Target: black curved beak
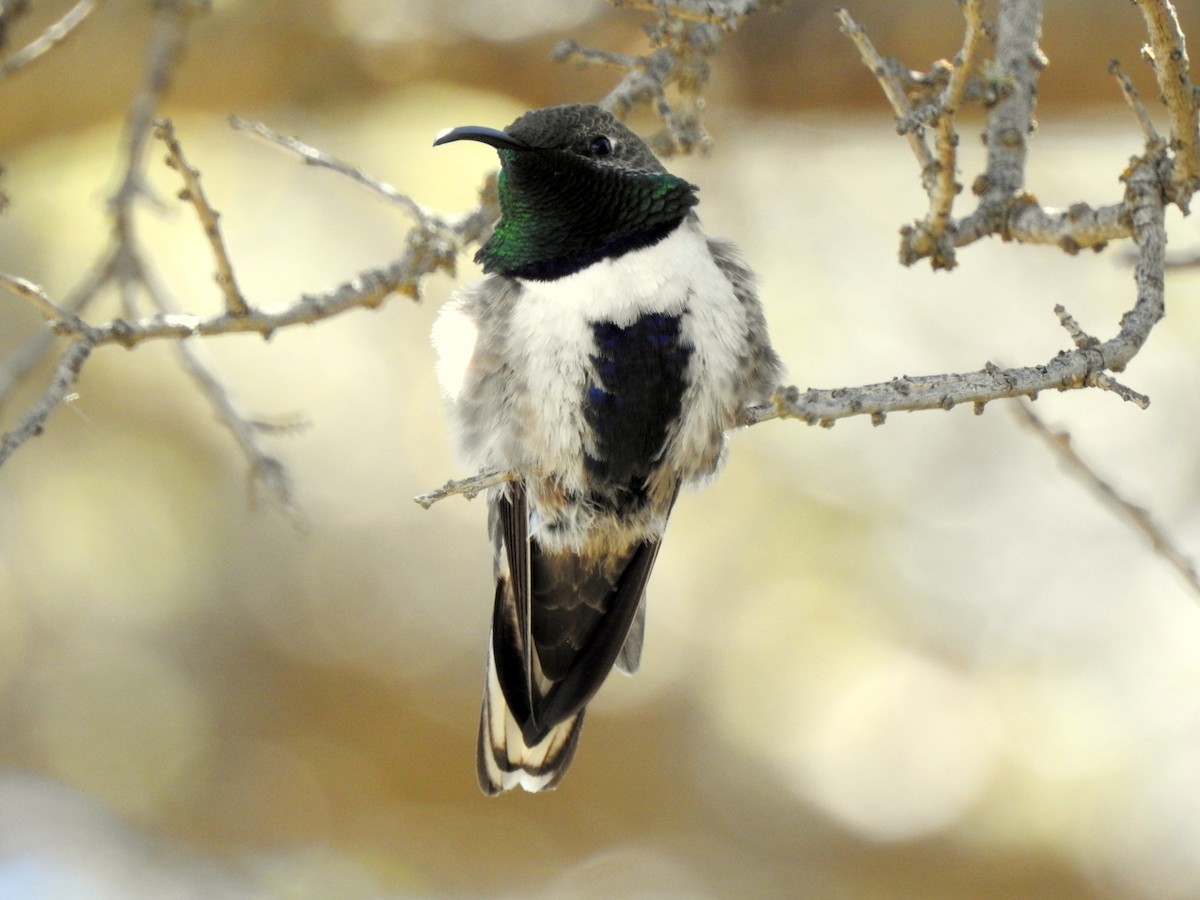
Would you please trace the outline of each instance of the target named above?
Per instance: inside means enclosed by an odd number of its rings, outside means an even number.
[[[440,132],[435,139],[433,146],[460,140],[472,140],[482,142],[498,149],[523,150],[535,149],[530,145],[517,139],[503,131],[481,126],[462,126]]]

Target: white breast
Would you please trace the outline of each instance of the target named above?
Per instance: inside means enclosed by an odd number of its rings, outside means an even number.
[[[439,377],[455,411],[467,465],[553,474],[564,489],[582,489],[584,454],[593,451],[581,401],[587,386],[591,354],[595,353],[592,323],[606,321],[625,327],[648,313],[682,314],[681,336],[692,348],[681,412],[663,461],[669,478],[688,481],[710,475],[720,459],[724,430],[734,425],[741,400],[737,378],[748,340],[746,314],[730,283],[713,260],[698,222],[688,221],[661,242],[551,282],[523,281],[507,315],[507,335],[495,334],[489,342],[488,371],[505,373],[502,379],[482,377],[478,327],[483,312],[478,305],[496,300],[470,291],[445,306],[437,322],[434,337],[441,358]]]
[[[530,456],[525,462],[540,470],[558,474],[568,488],[581,486],[583,456],[590,448],[580,400],[587,385],[589,356],[594,352],[592,322],[606,321],[625,327],[648,313],[683,314],[681,336],[693,346],[681,421],[666,462],[687,479],[706,473],[715,465],[713,435],[731,424],[729,408],[736,414],[735,376],[746,339],[745,314],[729,283],[713,261],[698,223],[688,222],[657,244],[593,265],[573,275],[550,282],[527,281],[512,316],[510,338],[512,364],[524,383],[516,425],[524,433],[518,437]]]

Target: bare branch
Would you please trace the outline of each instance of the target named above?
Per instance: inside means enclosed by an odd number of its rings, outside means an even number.
[[[1016,403],[1014,408],[1021,420],[1043,439],[1070,471],[1107,505],[1149,540],[1155,552],[1164,557],[1179,573],[1194,593],[1200,596],[1200,579],[1194,563],[1156,522],[1146,509],[1129,501],[1108,481],[1101,476],[1075,451],[1069,433],[1052,430],[1027,403]]]
[[[1121,89],[1124,99],[1138,120],[1146,139],[1147,153],[1159,152],[1164,143],[1153,123],[1143,103],[1137,90],[1129,76],[1125,73],[1118,60],[1114,59],[1109,63],[1108,72],[1116,78]]]
[[[385,267],[370,270],[328,292],[303,295],[282,309],[273,312],[251,307],[245,314],[235,315],[227,312],[207,318],[189,314],[166,312],[133,320],[119,319],[93,326],[74,320],[63,320],[54,325],[59,334],[77,335],[85,329],[94,345],[117,344],[130,348],[144,341],[254,332],[268,339],[279,329],[302,324],[312,324],[355,308],[377,308],[390,294],[398,293],[418,299],[420,282],[425,276],[439,269],[452,271],[455,254],[464,244],[477,242],[496,216],[493,185],[485,189],[485,201],[479,208],[452,222],[413,229],[408,236],[408,247],[399,260]]]
[[[92,351],[92,344],[84,337],[73,342],[58,363],[51,381],[41,397],[21,419],[16,427],[0,436],[0,465],[4,464],[14,451],[30,438],[41,434],[46,420],[52,411],[61,403],[77,380],[83,365]]]
[[[13,293],[29,301],[47,321],[53,322],[68,318],[70,314],[51,300],[42,287],[26,279],[0,272],[0,284]]]
[[[115,281],[128,314],[136,311],[135,297],[143,282],[143,266],[133,238],[133,201],[143,193],[141,169],[153,114],[169,82],[170,72],[182,46],[191,13],[208,7],[206,0],[161,0],[156,5],[155,20],[140,84],[129,108],[123,140],[123,162],[120,183],[109,202],[113,233],[110,246],[63,304],[25,294],[46,313],[63,314],[52,326],[76,339],[57,367],[55,377],[36,405],[5,438],[0,464],[29,437],[41,433],[42,424],[57,402],[61,402],[96,343],[96,332],[78,316],[107,285]],[[0,372],[0,400],[7,396],[16,382],[42,360],[55,343],[48,331],[26,341]]]
[[[154,135],[164,142],[168,150],[168,165],[179,172],[184,182],[184,188],[178,197],[191,203],[207,238],[217,267],[215,279],[224,294],[226,309],[231,316],[246,315],[250,310],[238,286],[225,243],[219,227],[219,214],[210,204],[201,185],[199,171],[187,162],[170,120],[160,118],[155,124]]]
[[[145,193],[142,172],[145,146],[149,139],[158,107],[169,84],[172,70],[184,45],[187,27],[192,13],[207,8],[206,0],[161,0],[156,5],[155,23],[148,47],[140,84],[129,107],[123,136],[124,156],[123,172],[119,185],[109,201],[116,241],[130,244],[132,206],[134,199]],[[124,281],[125,275],[118,266],[117,278]]]
[[[663,156],[707,150],[712,143],[699,120],[703,104],[701,92],[711,76],[707,59],[716,53],[724,35],[736,30],[745,18],[765,5],[759,0],[612,0],[614,6],[655,13],[659,19],[645,28],[655,49],[647,55],[634,56],[584,48],[574,41],[563,41],[554,48],[551,55],[558,61],[572,61],[585,66],[603,65],[626,70],[626,75],[599,104],[624,119],[632,108],[644,104],[654,107],[664,125],[664,129],[649,139],[650,147]],[[673,104],[666,95],[669,88],[677,89],[679,101]]]
[[[1037,75],[1048,63],[1039,46],[1042,12],[1042,0],[1006,1],[999,4],[996,29],[995,78],[1004,83],[1006,90],[989,114],[985,135],[987,158],[984,189],[981,193],[981,206],[1003,204],[1024,188],[1027,140],[1035,128],[1034,114]]]
[[[0,63],[0,81],[24,69],[43,56],[73,33],[100,4],[101,0],[80,0],[74,6],[30,43]]]
[[[940,408],[949,409],[964,403],[985,404],[991,400],[1020,396],[1034,398],[1042,391],[1098,387],[1114,391],[1124,399],[1144,407],[1150,400],[1103,376],[1107,372],[1121,372],[1139,351],[1164,312],[1163,275],[1166,239],[1162,193],[1154,161],[1138,161],[1127,177],[1126,206],[1140,252],[1134,274],[1137,296],[1134,307],[1122,317],[1118,334],[1104,343],[1088,337],[1076,325],[1062,324],[1085,344],[1063,352],[1041,365],[1002,369],[989,363],[983,370],[963,374],[897,378],[885,383],[830,390],[783,388],[776,394],[774,405],[746,409],[743,422],[750,425],[778,417],[800,418],[810,424],[831,425],[835,420],[857,415],[882,416],[890,412]]]
[[[1136,0],[1145,21],[1150,43],[1144,51],[1152,64],[1171,120],[1171,143],[1176,155],[1171,181],[1174,188],[1171,197],[1186,213],[1188,201],[1200,176],[1200,114],[1196,89],[1191,80],[1185,39],[1171,0]]]
[[[1046,62],[1039,48],[1042,0],[1000,0],[994,61],[982,65],[987,84],[972,86],[968,61],[988,31],[980,19],[979,4],[962,0],[966,25],[963,47],[953,66],[937,62],[928,74],[913,73],[902,79],[903,66],[878,54],[860,27],[841,9],[837,18],[878,80],[898,117],[898,129],[906,136],[922,168],[922,179],[931,202],[926,219],[902,228],[900,259],[907,266],[928,256],[935,269],[953,265],[955,249],[992,235],[1025,243],[1052,244],[1073,255],[1083,249],[1103,249],[1109,241],[1134,235],[1126,202],[1095,207],[1082,201],[1064,209],[1044,207],[1024,188],[1028,136],[1033,132],[1037,79]],[[987,147],[986,170],[973,181],[972,190],[980,198],[974,211],[957,222],[951,215],[953,198],[958,189],[950,170],[956,159],[953,120],[958,104],[969,96],[978,97],[990,106],[985,135]],[[1131,84],[1115,63],[1110,67],[1147,137],[1147,156],[1160,156],[1163,148]],[[1171,168],[1167,167],[1170,199],[1185,208],[1189,194]],[[909,94],[928,95],[941,83],[941,95],[913,108]],[[928,125],[934,129],[937,145],[936,159],[928,150],[922,132]]]
[[[518,473],[502,471],[492,471],[475,475],[465,479],[449,481],[440,487],[415,497],[414,501],[427,510],[435,503],[453,495],[461,495],[471,500],[484,490],[497,485],[519,479],[522,476]]]
[[[408,211],[418,224],[425,225],[436,217],[432,212],[393,186],[370,175],[360,168],[347,163],[293,137],[288,136],[272,129],[263,123],[232,116],[229,120],[231,126],[237,131],[256,135],[299,156],[304,164],[335,171]]]
[[[205,349],[197,340],[182,339],[176,342],[175,346],[184,369],[201,390],[221,421],[231,433],[250,464],[251,485],[262,484],[269,497],[283,508],[294,512],[293,499],[290,480],[282,462],[267,452],[261,439],[265,430],[259,428],[256,422],[247,416],[233,398],[230,388],[220,379]],[[148,268],[143,274],[143,284],[155,308],[165,315],[175,314],[178,306],[163,285]],[[245,314],[230,310],[226,314],[235,319]]]
[[[878,80],[885,96],[892,108],[899,124],[910,121],[913,114],[906,92],[895,73],[896,62],[886,60],[879,54],[862,26],[853,19],[847,10],[839,8],[836,12],[842,32],[854,43],[864,64]],[[903,133],[919,164],[923,185],[928,192],[931,188],[936,163],[919,127],[902,127],[898,128]]]
[[[1055,245],[1071,254],[1085,248],[1101,249],[1111,240],[1132,235],[1124,204],[1095,207],[1080,202],[1065,210],[1043,207],[1023,189],[1027,136],[1032,132],[1037,75],[1046,63],[1037,45],[1040,30],[1041,0],[1005,0],[1001,4],[995,62],[983,66],[987,83],[974,82],[971,76],[986,32],[979,0],[962,0],[965,25],[963,44],[952,66],[940,60],[927,74],[911,73],[894,60],[881,56],[861,27],[844,9],[836,12],[842,28],[878,81],[918,162],[930,205],[925,218],[901,229],[900,259],[906,266],[928,257],[935,269],[953,267],[956,249],[997,233],[1006,240]],[[954,199],[961,189],[956,179],[958,135],[953,123],[957,112],[969,95],[990,105],[986,135],[988,158],[986,171],[975,179],[971,189],[980,199],[975,211],[959,221],[952,217]],[[933,129],[936,153],[929,148],[924,135],[926,127]],[[913,94],[928,98],[915,107],[909,98]]]
[[[55,344],[55,337],[50,329],[37,332],[23,342],[0,366],[0,403],[4,402],[17,384],[45,358]],[[77,315],[90,303],[101,287],[111,279],[112,258],[111,253],[93,267],[84,278],[62,302],[56,305],[69,315]]]
[[[1125,203],[1115,203],[1095,208],[1084,202],[1078,202],[1065,209],[1040,206],[1032,195],[1022,192],[1007,200],[987,206],[982,205],[972,214],[959,222],[956,235],[956,246],[961,247],[997,233],[1003,239],[1032,244],[1053,245],[1072,255],[1084,249],[1103,250],[1110,241],[1133,236]]]
[[[966,23],[963,45],[953,64],[949,82],[937,105],[939,112],[935,121],[935,149],[937,160],[930,198],[930,208],[925,225],[926,239],[930,245],[929,254],[933,268],[952,268],[954,264],[953,226],[951,215],[954,200],[963,188],[956,180],[958,135],[954,127],[954,117],[963,99],[968,77],[974,66],[979,44],[983,35],[981,0],[965,0],[962,4]]]

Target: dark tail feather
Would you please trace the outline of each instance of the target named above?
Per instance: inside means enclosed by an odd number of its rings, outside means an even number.
[[[616,661],[616,667],[625,674],[631,676],[637,673],[640,666],[645,627],[646,599],[643,592],[634,620],[626,637]]]
[[[489,651],[487,677],[482,708],[477,751],[477,770],[480,787],[486,795],[495,795],[519,786],[527,791],[536,792],[555,788],[563,776],[574,755],[584,716],[583,709],[554,726],[538,744],[531,746],[527,745],[522,735],[522,730],[509,709],[496,672],[493,652]]]

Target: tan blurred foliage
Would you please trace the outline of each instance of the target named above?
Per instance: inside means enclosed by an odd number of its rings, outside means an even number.
[[[309,423],[271,446],[292,470],[304,524],[249,501],[243,458],[165,346],[97,350],[72,401],[0,473],[0,897],[367,897],[408,895],[993,897],[1194,896],[1200,888],[1200,617],[1174,574],[1070,480],[1001,406],[893,418],[878,430],[856,419],[829,431],[772,421],[737,437],[723,478],[681,502],[651,587],[646,657],[637,679],[613,678],[594,705],[573,770],[556,794],[484,800],[474,786],[473,752],[492,587],[482,504],[450,500],[425,513],[409,498],[461,472],[450,458],[426,333],[451,281],[435,277],[422,306],[403,299],[273,338],[227,337],[205,345],[239,401],[258,418]],[[261,119],[355,163],[446,212],[469,207],[491,158],[428,145],[442,126],[505,123],[530,106],[600,97],[612,75],[553,66],[547,52],[562,37],[629,53],[642,50],[638,15],[587,2],[528,4],[404,0],[220,0],[196,24],[166,107],[218,210],[244,292],[268,307],[398,256],[408,222],[370,195],[229,130],[228,113]],[[1086,257],[996,243],[969,248],[951,276],[895,264],[896,230],[924,205],[916,173],[869,76],[823,4],[795,3],[729,39],[708,94],[714,155],[671,164],[703,188],[701,212],[710,231],[736,238],[759,273],[775,339],[796,383],[829,386],[1050,357],[1064,340],[1050,309],[1065,301],[1086,327],[1127,309],[1132,282],[1119,248]],[[108,0],[70,41],[0,88],[0,161],[11,206],[0,219],[0,267],[63,294],[101,247],[120,129],[149,28],[146,2]],[[1200,275],[1180,271],[1167,286],[1171,314],[1126,379],[1155,401],[1147,413],[1100,393],[1042,397],[1038,405],[1191,548],[1199,548],[1195,349],[1200,317],[1186,302]],[[1117,55],[1154,97],[1137,59],[1142,23],[1127,3],[1048,3],[1043,46],[1050,59],[1029,185],[1047,204],[1111,200],[1140,133],[1113,86],[1104,66]],[[182,305],[199,313],[220,307],[207,248],[156,147],[148,172],[163,209],[143,211],[143,238]],[[953,2],[860,0],[851,9],[884,51],[920,65],[956,50],[961,28]],[[0,296],[0,354],[41,326],[30,308]],[[8,35],[17,47],[71,4],[43,2]],[[6,428],[41,389],[43,366],[3,410]],[[1173,218],[1173,247],[1192,244],[1191,223]],[[1196,4],[1179,4],[1185,27],[1200,36]]]

